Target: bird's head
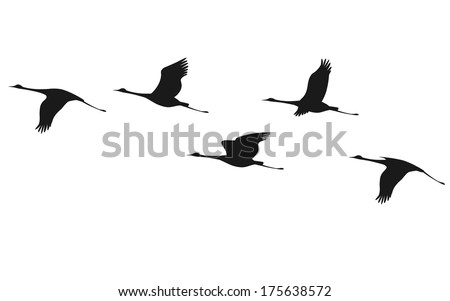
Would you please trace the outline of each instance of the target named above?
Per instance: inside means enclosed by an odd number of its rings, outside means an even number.
[[[17,85],[11,86],[10,87],[18,88],[22,88],[24,87],[19,84],[15,84]]]
[[[363,157],[359,155],[355,155],[357,156],[349,157],[351,158],[358,159],[362,159]]]
[[[127,90],[123,88],[121,88],[114,91],[123,92],[127,92]]]
[[[188,156],[200,157],[200,154],[197,152],[193,153]]]

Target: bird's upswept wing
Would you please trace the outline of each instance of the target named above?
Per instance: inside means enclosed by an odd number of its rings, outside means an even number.
[[[381,158],[385,159],[388,163],[389,162],[396,164],[396,165],[401,164],[406,167],[412,168],[417,170],[421,170],[421,168],[411,163],[404,160],[393,158],[381,156]]]
[[[331,70],[331,66],[329,60],[323,60],[322,58],[320,67],[310,76],[308,83],[307,91],[302,99],[302,102],[321,102],[325,96],[328,84],[329,76]]]
[[[226,140],[222,141],[222,145],[225,149],[228,157],[247,159],[251,159],[256,156],[259,150],[258,143],[266,139],[270,134],[269,132],[263,132],[261,133],[254,133],[246,135],[239,137],[234,140]]]
[[[397,170],[389,167],[385,169],[385,171],[381,174],[380,181],[380,190],[379,194],[376,199],[380,203],[382,204],[389,200],[392,194],[395,187],[403,178],[403,177],[408,173],[402,170]]]
[[[62,109],[67,102],[63,101],[45,99],[42,103],[40,107],[40,120],[38,126],[35,128],[41,133],[42,133],[49,129],[51,125],[55,115]]]
[[[182,77],[187,75],[188,68],[188,64],[186,58],[185,58],[173,64],[166,67],[161,70],[161,78],[159,83],[155,90],[152,93],[163,97],[172,98],[176,96],[180,91],[182,86],[181,81]]]

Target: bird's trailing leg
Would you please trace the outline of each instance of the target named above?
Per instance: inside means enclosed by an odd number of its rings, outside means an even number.
[[[278,168],[265,165],[264,164],[264,163],[260,161],[256,161],[256,164],[260,166],[272,169],[283,170],[285,169],[283,168]]]
[[[189,109],[199,112],[206,113],[210,113],[207,111],[200,110],[190,107],[188,103],[186,103],[180,102],[180,105]]]
[[[263,165],[261,165],[261,166],[272,169],[280,170],[284,170],[284,168],[279,168]]]
[[[339,110],[338,107],[330,107],[330,110],[344,114],[357,116],[360,114],[356,113],[352,113],[344,112]]]
[[[445,183],[437,180],[433,177],[424,171],[422,172],[432,179],[437,182],[443,185],[445,185]]]
[[[81,100],[81,102],[93,108],[103,112],[106,112],[106,110],[100,109],[88,103],[83,100]]]

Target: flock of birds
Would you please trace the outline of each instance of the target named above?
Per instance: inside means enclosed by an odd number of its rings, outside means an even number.
[[[351,115],[359,114],[340,111],[338,107],[330,106],[323,102],[327,90],[331,65],[329,60],[321,60],[320,66],[310,77],[305,95],[299,101],[285,101],[272,98],[264,99],[264,101],[287,104],[297,106],[297,110],[293,115],[300,116],[310,112],[316,113],[331,111]],[[186,58],[162,69],[160,82],[152,93],[142,93],[132,92],[122,88],[114,91],[121,92],[146,98],[156,104],[165,107],[181,106],[196,111],[204,113],[209,112],[193,108],[187,103],[179,101],[176,97],[182,89],[181,79],[187,75],[188,65]],[[253,160],[259,150],[258,144],[266,139],[270,135],[269,131],[241,136],[233,140],[225,140],[221,142],[227,154],[219,156],[206,156],[195,152],[189,156],[216,159],[237,167],[247,167],[253,165],[257,165],[269,168],[282,170],[284,168],[278,168],[267,166],[263,162]],[[407,173],[414,171],[421,172],[444,186],[445,184],[437,180],[420,168],[412,164],[402,160],[384,157],[380,160],[368,159],[359,155],[351,158],[383,164],[387,167],[380,177],[380,192],[376,199],[382,204],[389,200],[395,187]],[[51,127],[54,117],[64,106],[68,101],[78,101],[102,112],[107,112],[86,102],[78,96],[70,92],[60,89],[36,89],[28,88],[16,84],[13,88],[32,91],[44,94],[46,98],[40,106],[40,121],[36,128],[40,133],[44,133]]]

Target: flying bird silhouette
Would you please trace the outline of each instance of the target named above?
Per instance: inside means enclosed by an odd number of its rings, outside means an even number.
[[[132,92],[122,88],[114,91],[126,93],[143,97],[148,99],[158,105],[165,107],[183,106],[189,109],[204,113],[208,113],[208,111],[203,111],[195,109],[190,107],[188,103],[182,102],[175,98],[181,90],[182,86],[181,79],[187,74],[188,68],[188,64],[186,58],[166,67],[161,70],[161,76],[159,84],[153,92],[149,94]]]
[[[392,194],[395,187],[403,178],[407,173],[414,171],[418,171],[423,173],[440,184],[445,185],[445,183],[439,181],[434,178],[420,168],[408,162],[401,160],[392,158],[384,157],[380,157],[385,159],[383,160],[368,159],[358,155],[351,158],[373,162],[385,165],[386,167],[380,178],[380,191],[378,196],[376,199],[379,203],[383,204],[390,199]]]
[[[26,88],[18,84],[10,87],[37,92],[46,95],[46,99],[41,103],[40,110],[40,120],[38,126],[35,128],[41,133],[47,131],[50,127],[56,114],[62,109],[67,102],[72,101],[79,101],[93,108],[103,112],[107,112],[106,111],[95,107],[86,102],[78,96],[70,92],[60,89],[38,89]]]
[[[282,103],[293,105],[297,106],[298,108],[294,115],[296,116],[300,116],[309,112],[319,113],[329,110],[345,114],[352,115],[359,115],[356,113],[349,113],[340,111],[338,107],[332,107],[322,102],[327,90],[329,75],[331,71],[331,66],[329,60],[321,60],[321,64],[319,68],[310,76],[308,83],[307,91],[301,100],[297,101],[287,101],[277,100],[273,98],[264,99],[263,101]]]
[[[196,153],[191,154],[190,156],[207,158],[216,159],[237,167],[247,167],[253,165],[257,165],[265,167],[274,169],[283,170],[283,168],[276,168],[264,165],[264,162],[258,161],[254,161],[253,159],[257,154],[259,150],[258,144],[262,141],[266,139],[270,134],[269,132],[264,132],[260,133],[255,133],[242,136],[239,137],[234,140],[225,140],[221,142],[222,145],[226,151],[226,155],[218,156],[207,156]]]

